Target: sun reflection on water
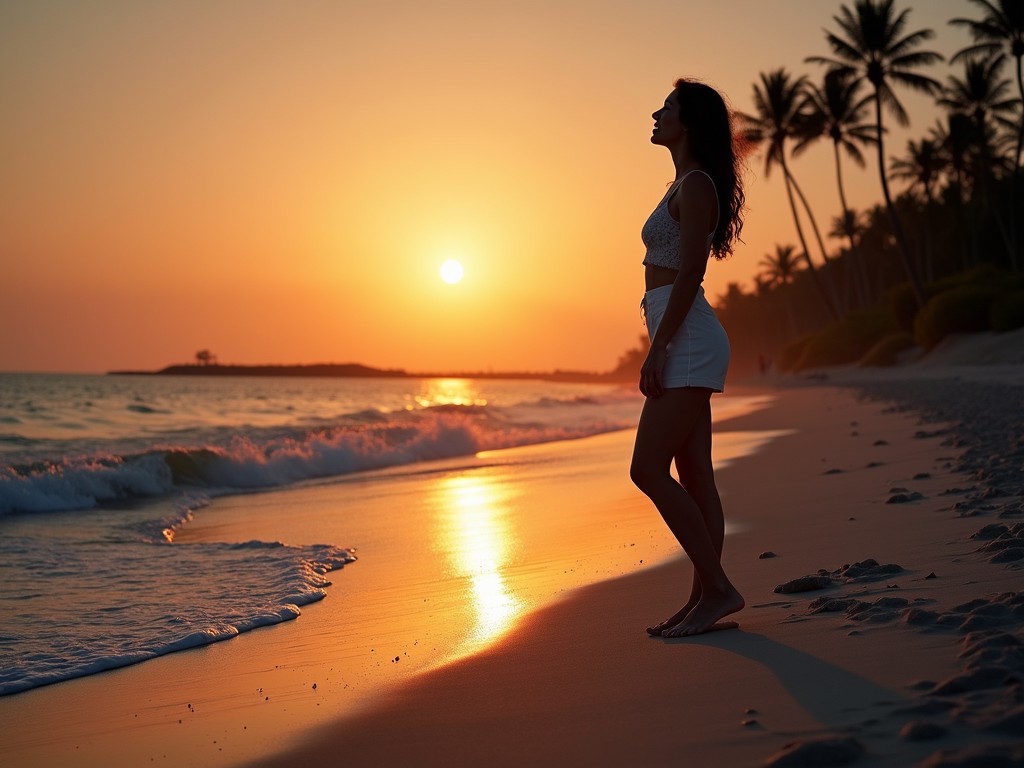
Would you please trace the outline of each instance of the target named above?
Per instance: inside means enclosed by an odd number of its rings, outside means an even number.
[[[441,524],[440,541],[455,575],[468,579],[476,623],[470,634],[470,643],[475,646],[483,645],[506,631],[524,606],[510,591],[503,571],[507,566],[513,546],[508,518],[507,494],[498,483],[483,473],[445,477],[437,486],[437,508]]]
[[[481,396],[477,383],[469,379],[449,378],[424,380],[421,390],[411,396],[415,406],[411,403],[406,407],[411,408],[418,406],[422,408],[445,405],[468,406],[487,406],[487,400]]]

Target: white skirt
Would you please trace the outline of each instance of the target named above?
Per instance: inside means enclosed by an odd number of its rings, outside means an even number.
[[[703,287],[699,287],[692,306],[684,321],[668,344],[666,365],[663,376],[663,387],[668,388],[695,387],[709,388],[717,392],[724,392],[724,384],[730,358],[730,348],[728,336],[705,297]],[[642,310],[649,337],[653,339],[666,308],[672,288],[671,284],[646,292],[641,303]]]

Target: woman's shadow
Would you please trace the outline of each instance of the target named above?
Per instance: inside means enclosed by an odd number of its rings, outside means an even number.
[[[896,706],[910,703],[906,697],[836,665],[773,640],[761,634],[735,630],[681,638],[664,638],[666,644],[697,644],[732,652],[758,663],[773,673],[788,693],[826,728],[840,728],[858,724]]]

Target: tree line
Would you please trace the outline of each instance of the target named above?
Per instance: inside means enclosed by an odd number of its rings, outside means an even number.
[[[1024,325],[1024,299],[1021,156],[1024,139],[1024,2],[1020,0],[970,0],[964,4],[977,14],[950,19],[949,24],[968,29],[973,42],[950,58],[951,71],[942,82],[936,68],[945,57],[926,47],[935,31],[910,26],[911,10],[898,8],[894,0],[859,0],[840,7],[824,37],[828,53],[805,58],[816,74],[796,74],[780,68],[760,73],[753,87],[753,112],[735,114],[737,140],[764,158],[764,174],[781,173],[799,242],[778,244],[762,258],[752,291],[731,283],[716,309],[732,340],[735,363],[749,371],[758,359],[771,358],[791,368],[826,362],[855,362],[880,344],[896,352],[912,346],[931,346],[946,333],[961,330],[1003,330]],[[818,144],[830,146],[840,207],[823,227],[792,170],[790,160]],[[907,89],[933,97],[939,119],[895,155],[886,141],[890,123],[906,126],[910,120],[899,98]],[[844,167],[850,163],[863,168],[870,162],[878,169],[882,202],[860,212],[848,206],[843,181]],[[893,355],[876,355],[879,362]]]

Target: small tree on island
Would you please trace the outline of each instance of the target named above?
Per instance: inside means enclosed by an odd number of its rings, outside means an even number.
[[[217,356],[207,349],[203,349],[195,353],[196,364],[200,366],[208,366],[217,364]]]

